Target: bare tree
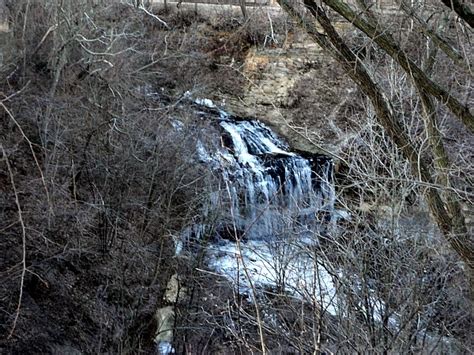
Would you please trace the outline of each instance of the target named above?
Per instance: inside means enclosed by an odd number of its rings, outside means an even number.
[[[459,17],[460,17],[469,24],[471,28],[474,28],[474,13],[467,2],[465,4],[463,1],[455,0],[441,0],[443,4],[457,13]]]
[[[462,121],[471,134],[474,127],[474,118],[467,105],[463,104],[454,94],[435,82],[410,58],[408,54],[378,20],[375,14],[364,1],[360,1],[361,9],[357,12],[345,2],[337,0],[329,0],[323,1],[330,9],[346,19],[375,43],[386,54],[392,57],[412,80],[422,103],[426,134],[431,148],[429,155],[420,156],[420,150],[408,131],[403,125],[401,117],[374,76],[351,49],[337,31],[329,17],[328,11],[312,0],[304,0],[304,8],[298,8],[292,3],[284,0],[278,2],[313,39],[317,43],[341,64],[352,79],[370,99],[381,124],[412,166],[412,174],[419,177],[421,183],[430,186],[424,189],[426,200],[437,224],[448,242],[466,264],[471,282],[471,289],[474,290],[474,247],[472,237],[465,224],[461,209],[459,195],[454,191],[447,176],[450,165],[438,128],[436,113],[432,99],[435,98],[448,107],[454,117]],[[308,19],[304,13],[312,15],[313,19]],[[434,185],[442,186],[442,193]],[[322,31],[316,26],[316,22],[321,26]],[[440,41],[433,44],[440,45]]]

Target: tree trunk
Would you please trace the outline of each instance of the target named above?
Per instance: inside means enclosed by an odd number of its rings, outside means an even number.
[[[458,100],[436,83],[431,80],[404,52],[397,44],[395,40],[386,29],[378,27],[370,18],[365,20],[348,6],[340,0],[323,0],[323,2],[363,32],[372,39],[403,68],[419,88],[436,98],[443,103],[464,123],[471,133],[474,133],[474,117],[467,106],[462,104]]]
[[[464,4],[459,0],[441,0],[444,5],[445,5],[456,12],[458,16],[468,23],[471,28],[474,28],[474,13],[471,9],[468,4]]]
[[[297,11],[293,7],[288,0],[277,0],[280,5],[311,37],[316,43],[329,52],[330,55],[340,63],[351,78],[370,99],[375,110],[379,121],[396,145],[402,152],[411,165],[413,175],[420,177],[421,181],[429,185],[433,184],[433,176],[429,168],[431,162],[426,159],[419,159],[418,152],[400,123],[393,110],[389,101],[380,88],[371,77],[363,65],[338,34],[323,9],[312,0],[304,0],[305,5],[323,28],[326,34],[320,33],[313,22],[307,20]],[[444,236],[468,267],[467,273],[471,280],[471,292],[474,296],[472,285],[474,281],[474,247],[472,239],[465,228],[461,213],[451,217],[446,206],[435,187],[431,186],[425,189],[425,197],[430,210],[435,220]],[[423,83],[427,83],[422,79]]]

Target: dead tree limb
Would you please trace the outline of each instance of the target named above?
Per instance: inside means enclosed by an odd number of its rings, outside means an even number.
[[[317,20],[324,30],[324,34],[319,32],[314,21],[309,21],[297,10],[293,7],[289,0],[277,0],[281,7],[309,34],[311,38],[341,64],[351,78],[370,99],[377,115],[379,121],[396,145],[403,153],[405,157],[410,163],[414,176],[419,176],[421,181],[433,183],[433,175],[430,168],[431,162],[428,158],[418,159],[418,152],[407,133],[401,124],[390,103],[383,91],[371,77],[364,66],[346,44],[336,31],[323,9],[312,0],[305,0],[306,7]],[[434,218],[445,238],[469,268],[469,275],[471,279],[471,292],[474,281],[474,244],[468,233],[456,233],[455,223],[448,210],[437,189],[427,188],[424,192],[427,203]]]
[[[435,97],[449,108],[453,114],[459,118],[472,133],[474,133],[474,116],[466,105],[464,105],[449,92],[430,79],[418,65],[402,50],[393,37],[387,30],[382,28],[370,18],[364,19],[345,3],[340,0],[323,0],[324,3],[347,20],[372,39],[389,55],[402,67],[420,89]]]

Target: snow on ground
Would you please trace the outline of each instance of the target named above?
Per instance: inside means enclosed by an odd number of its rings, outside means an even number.
[[[209,108],[216,108],[216,106],[212,100],[208,99],[202,99],[198,98],[194,100],[195,103],[199,105],[205,106]]]
[[[252,299],[251,285],[248,279],[247,274],[250,278],[253,285],[257,290],[263,288],[275,288],[282,289],[288,294],[298,298],[318,303],[322,310],[333,315],[337,314],[337,302],[336,291],[332,278],[324,267],[315,261],[309,248],[301,249],[283,242],[249,241],[240,243],[240,251],[237,243],[227,241],[220,245],[211,246],[210,253],[209,267],[224,276],[238,288],[240,293],[246,294]]]
[[[219,245],[209,246],[209,267],[225,277],[243,294],[247,295],[249,299],[253,299],[251,284],[255,287],[258,296],[262,288],[283,289],[287,294],[299,299],[320,305],[322,311],[327,312],[333,316],[340,315],[344,316],[344,301],[336,295],[336,289],[332,277],[323,265],[316,261],[308,245],[301,247],[290,245],[284,241],[277,242],[259,241],[240,242],[240,251],[237,243],[226,241]],[[383,301],[372,295],[369,300],[373,310],[373,317],[376,322],[382,322],[382,315],[385,305]],[[399,329],[399,324],[396,313],[389,316],[389,326],[395,330]]]
[[[160,341],[157,345],[157,350],[158,354],[163,355],[175,354],[175,350],[172,345],[172,344],[166,341]]]

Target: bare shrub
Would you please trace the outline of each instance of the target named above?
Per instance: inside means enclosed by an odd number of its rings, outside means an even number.
[[[173,270],[174,236],[201,210],[202,200],[212,179],[197,162],[195,150],[200,125],[190,113],[192,109],[180,109],[180,98],[171,96],[166,81],[178,78],[179,66],[169,67],[153,62],[157,53],[163,62],[174,63],[179,56],[168,40],[181,41],[175,32],[165,33],[155,19],[129,6],[114,3],[100,6],[87,2],[66,3],[21,1],[9,3],[12,28],[9,41],[10,48],[2,66],[2,121],[1,146],[5,153],[2,158],[2,251],[2,336],[10,338],[1,347],[6,351],[49,352],[62,347],[88,352],[118,352],[141,351],[150,347],[153,336],[153,314],[161,302],[167,279]],[[14,180],[25,225],[25,244],[17,239],[21,232],[12,184]],[[187,81],[177,80],[183,88],[192,88]],[[169,72],[156,76],[157,66]],[[11,175],[6,167],[7,159],[11,166]]]

